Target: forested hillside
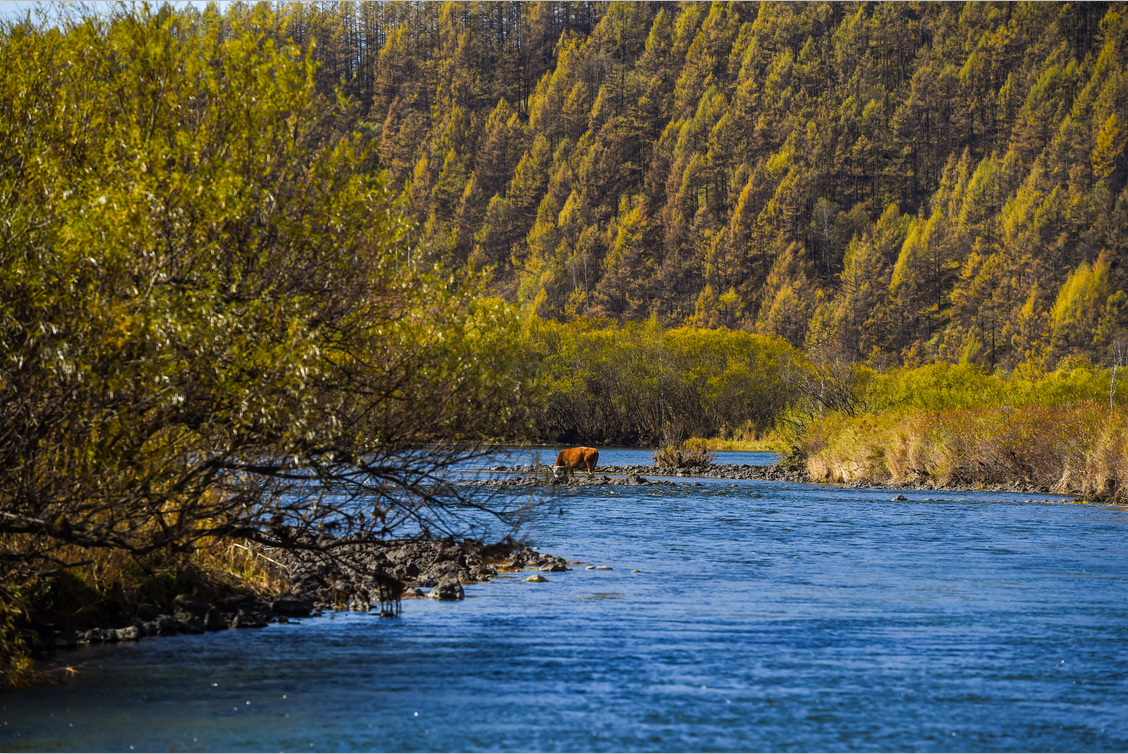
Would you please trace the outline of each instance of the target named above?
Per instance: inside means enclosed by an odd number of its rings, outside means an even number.
[[[379,160],[406,193],[430,254],[491,269],[496,290],[548,317],[602,316],[635,321],[655,312],[665,325],[740,326],[813,348],[829,346],[882,364],[967,360],[986,366],[1051,365],[1072,352],[1100,360],[1128,318],[1124,273],[1128,121],[1128,7],[1111,3],[961,4],[714,3],[652,4],[543,3],[294,5],[283,33],[314,49],[325,91],[339,84],[356,101],[356,126],[378,143]]]

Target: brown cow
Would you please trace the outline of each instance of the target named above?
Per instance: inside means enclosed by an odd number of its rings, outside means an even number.
[[[585,468],[592,477],[598,461],[599,453],[597,449],[589,447],[577,447],[560,451],[553,469],[556,476],[566,475],[573,470]]]

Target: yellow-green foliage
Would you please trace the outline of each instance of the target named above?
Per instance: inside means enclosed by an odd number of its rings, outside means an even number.
[[[872,385],[871,406],[900,413],[928,410],[935,411],[989,407],[1057,406],[1085,401],[1108,402],[1111,370],[1094,368],[1082,363],[1071,369],[1072,364],[1049,374],[1016,372],[1009,375],[987,373],[973,364],[938,363],[913,369],[899,369],[877,376]],[[1121,387],[1119,378],[1116,393],[1117,402],[1128,395]]]
[[[588,442],[656,444],[666,437],[711,436],[749,431],[762,432],[771,428],[787,400],[783,371],[793,355],[788,343],[738,330],[683,328],[665,331],[654,320],[620,326],[584,320],[562,323],[534,318],[527,323],[531,351],[542,368],[542,418],[538,431],[545,440],[572,432]]]
[[[962,409],[843,417],[835,414],[809,426],[799,449],[806,456],[808,472],[814,480],[845,483],[932,483],[942,485],[989,485],[1015,483],[1059,493],[1122,500],[1128,487],[1128,410],[1095,403],[1066,406]]]

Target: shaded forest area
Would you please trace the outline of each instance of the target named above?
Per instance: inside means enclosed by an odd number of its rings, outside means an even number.
[[[966,361],[991,369],[1026,364],[1046,370],[1071,353],[1101,362],[1128,322],[1124,259],[1128,218],[1128,75],[1128,16],[1122,3],[955,4],[715,3],[506,3],[349,3],[290,6],[280,34],[313,51],[323,91],[339,86],[354,101],[354,127],[376,144],[377,161],[406,192],[409,214],[421,225],[422,244],[437,260],[491,269],[493,291],[551,318],[606,317],[622,322],[657,316],[665,326],[737,327],[884,365]]]

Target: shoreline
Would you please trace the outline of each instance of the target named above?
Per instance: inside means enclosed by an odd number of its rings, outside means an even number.
[[[103,621],[34,622],[31,627],[41,639],[38,661],[52,663],[60,653],[97,645],[137,642],[143,639],[182,634],[201,634],[234,629],[264,628],[270,623],[289,623],[331,612],[367,612],[376,617],[399,617],[401,600],[428,598],[443,601],[464,600],[463,584],[486,583],[502,573],[515,573],[531,569],[541,572],[562,572],[581,564],[540,552],[525,543],[506,540],[488,545],[473,539],[382,540],[365,537],[339,537],[323,534],[303,536],[298,542],[310,549],[266,550],[258,554],[285,572],[290,589],[273,594],[233,589],[220,596],[200,597],[196,592],[179,594],[164,606],[144,605],[130,612],[122,611]],[[547,580],[537,574],[528,580]]]
[[[92,645],[122,643],[183,633],[196,634],[231,629],[262,628],[272,622],[287,623],[333,611],[370,612],[377,617],[397,617],[402,599],[464,600],[463,584],[486,583],[500,574],[537,570],[529,580],[542,580],[538,572],[561,572],[581,563],[542,553],[527,544],[505,540],[488,546],[474,539],[385,540],[307,534],[301,543],[309,549],[267,550],[259,554],[285,571],[290,590],[274,594],[255,593],[250,589],[207,600],[181,593],[162,609],[144,604],[131,614],[121,612],[99,625],[66,622],[36,625],[45,653],[40,659],[49,661],[58,653]],[[1062,498],[1060,502],[1114,504],[1111,500],[1087,498],[1018,482],[980,485],[949,485],[920,482],[905,483],[861,481],[842,484],[811,480],[805,469],[793,467],[719,464],[704,468],[672,469],[643,465],[602,467],[592,477],[581,471],[566,479],[553,479],[544,466],[492,467],[490,472],[515,474],[509,478],[459,481],[500,491],[517,487],[676,486],[697,479],[782,482],[843,488],[900,491],[977,492],[1049,495]],[[900,493],[892,501],[908,501]]]

